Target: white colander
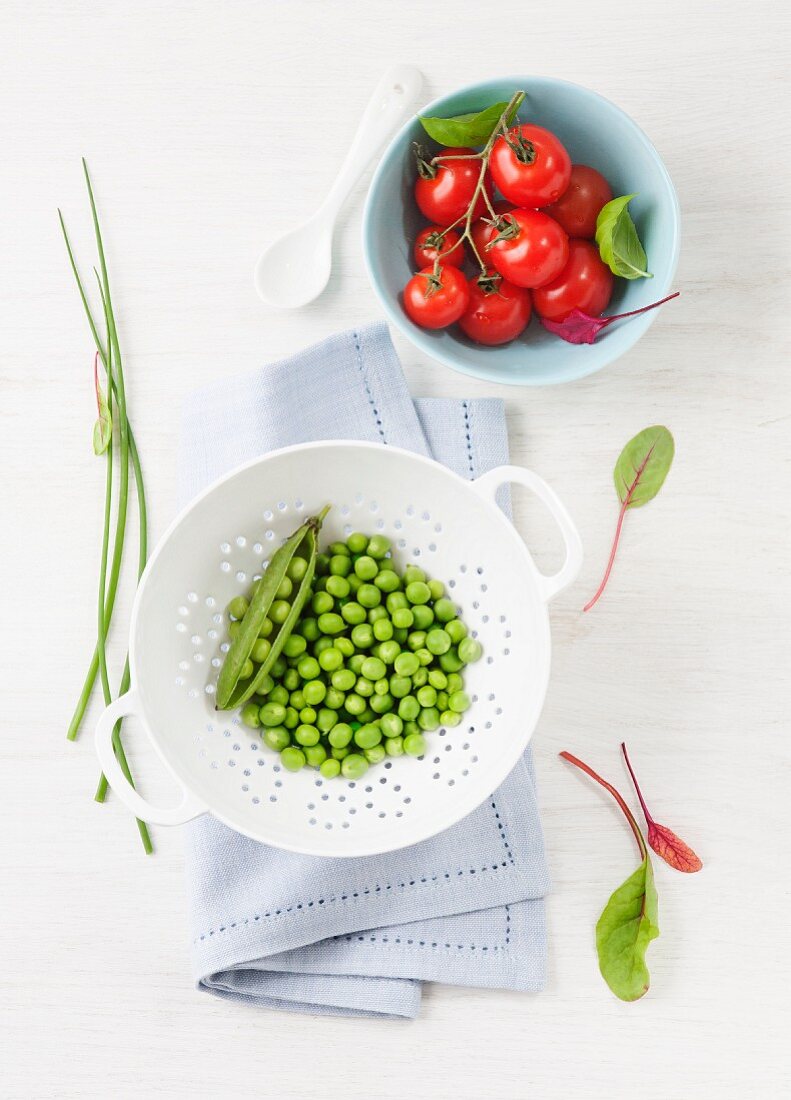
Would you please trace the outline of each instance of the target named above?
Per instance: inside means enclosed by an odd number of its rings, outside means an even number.
[[[289,447],[244,465],[215,483],[176,518],[150,560],[135,598],[130,641],[132,689],[104,710],[95,733],[101,765],[118,797],[140,818],[158,824],[179,824],[207,812],[255,840],[303,853],[328,856],[356,856],[384,852],[416,843],[449,827],[479,805],[505,779],[529,741],[543,705],[550,667],[550,636],[546,603],[575,578],[582,561],[581,542],[571,519],[553,491],[537,475],[516,466],[501,466],[470,482],[433,461],[390,446],[340,441]],[[231,597],[247,590],[275,549],[302,521],[329,502],[333,505],[321,531],[321,545],[344,538],[353,530],[388,535],[399,563],[415,562],[446,585],[470,629],[482,642],[484,658],[465,670],[465,686],[473,701],[460,726],[428,733],[425,757],[387,759],[358,780],[322,779],[314,769],[291,774],[234,712],[214,710],[214,688],[226,643],[227,623],[222,613]],[[172,809],[151,804],[126,782],[112,749],[113,724],[123,715],[136,715],[184,794]],[[494,498],[499,487],[511,482],[528,487],[544,502],[558,523],[567,546],[565,564],[553,577],[544,576]]]

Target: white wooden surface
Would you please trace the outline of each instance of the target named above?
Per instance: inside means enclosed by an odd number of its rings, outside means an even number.
[[[0,426],[3,577],[0,904],[0,1094],[10,1097],[169,1096],[315,1098],[642,1097],[649,1100],[782,1095],[788,1014],[788,610],[789,246],[788,7],[778,2],[545,4],[275,0],[116,3],[6,0],[0,6],[0,209]],[[682,294],[625,360],[585,382],[531,393],[477,384],[437,367],[397,340],[415,394],[500,394],[507,402],[513,457],[551,479],[579,522],[588,556],[581,578],[554,609],[555,659],[550,697],[535,742],[554,888],[550,903],[551,981],[542,996],[429,987],[416,1025],[264,1014],[196,994],[188,975],[180,836],[160,828],[155,859],[143,859],[132,824],[115,801],[100,808],[91,799],[96,770],[89,734],[67,746],[63,733],[90,648],[103,474],[91,453],[91,349],[58,234],[54,208],[63,206],[82,258],[92,253],[78,156],[85,153],[95,174],[125,346],[131,405],[148,478],[155,538],[174,513],[177,408],[186,389],[276,357],[379,313],[360,264],[359,227],[364,181],[345,211],[337,240],[337,273],[322,300],[299,314],[270,314],[254,296],[250,273],[259,247],[318,203],[382,67],[394,57],[420,64],[434,96],[468,80],[505,72],[554,74],[594,87],[629,110],[657,144],[678,187],[683,213]],[[657,814],[695,844],[707,865],[689,880],[658,867],[662,936],[650,949],[652,990],[638,1005],[614,1001],[598,976],[592,926],[609,892],[635,865],[631,840],[609,805],[556,759],[568,747],[623,782],[616,745],[628,740]],[[660,499],[628,519],[622,551],[606,598],[590,617],[579,611],[599,580],[615,518],[611,465],[625,439],[653,421],[668,423],[677,438],[677,461]],[[551,559],[552,538],[538,510],[527,509],[521,523],[544,563]],[[142,782],[156,792],[160,780],[153,760],[134,752]],[[118,610],[119,628],[129,608],[128,589]]]

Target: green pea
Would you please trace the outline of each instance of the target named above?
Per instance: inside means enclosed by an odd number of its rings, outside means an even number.
[[[433,687],[427,684],[419,689],[416,694],[418,700],[423,708],[427,708],[434,707],[437,701],[437,692]]]
[[[284,675],[282,682],[282,686],[286,688],[289,692],[295,691],[300,685],[301,680],[299,674],[295,668],[289,668]]]
[[[379,720],[379,725],[385,738],[393,738],[401,735],[403,728],[403,721],[397,714],[391,713],[383,715]]]
[[[376,715],[384,715],[393,709],[394,705],[394,701],[392,696],[389,692],[385,691],[381,693],[375,691],[374,695],[369,699],[369,705]],[[378,683],[382,683],[387,686],[386,681],[381,681]]]
[[[400,699],[409,695],[412,687],[412,681],[410,677],[404,676],[399,676],[395,675],[390,677],[389,686],[391,695],[396,699]]]
[[[429,669],[428,674],[428,682],[438,690],[446,689],[448,681],[446,674],[439,668],[434,667]]]
[[[345,542],[341,541],[335,541],[329,545],[328,552],[331,556],[336,555],[340,555],[349,558],[351,553]]]
[[[391,547],[390,540],[383,535],[379,534],[374,534],[370,539],[368,544],[367,551],[371,558],[376,559],[384,559]]]
[[[427,581],[430,591],[432,600],[437,601],[443,597],[445,592],[445,585],[439,580],[431,579]]]
[[[322,744],[317,744],[312,746],[308,746],[304,748],[304,752],[306,759],[308,765],[315,768],[319,768],[322,763],[327,759],[327,750]]]
[[[343,707],[345,700],[345,693],[333,687],[328,687],[324,702],[326,707],[336,711]]]
[[[373,724],[367,724],[360,727],[354,734],[354,740],[357,746],[363,749],[369,748],[377,744],[381,741],[382,737],[381,731],[377,725]]]
[[[355,686],[355,692],[364,698],[368,698],[374,693],[374,684],[364,676],[358,676]]]
[[[334,748],[331,750],[331,754],[334,759],[341,761],[350,754],[351,750],[347,747],[341,748]]]
[[[408,695],[400,699],[397,714],[405,721],[417,719],[421,711],[420,704],[414,696]]]
[[[392,612],[391,611],[393,626],[398,629],[408,629],[412,627],[414,622],[414,616],[412,610],[408,608],[398,608]]]
[[[275,703],[279,703],[283,705],[287,705],[289,701],[289,694],[282,684],[278,683],[271,691],[267,702]]]
[[[286,713],[286,709],[283,703],[264,703],[259,712],[259,716],[262,726],[282,726]]]
[[[342,773],[345,778],[352,780],[359,779],[367,771],[369,766],[367,761],[364,756],[356,753],[350,753],[342,762]]]
[[[465,663],[473,663],[480,659],[482,655],[482,646],[477,640],[469,637],[464,637],[458,644],[458,654],[460,659]]]
[[[436,600],[433,606],[435,617],[438,622],[446,623],[454,619],[457,613],[456,608],[452,601],[445,596]]]
[[[429,606],[423,605],[413,607],[413,618],[415,630],[426,630],[434,623],[434,615],[433,611]]]
[[[397,642],[402,647],[406,642],[408,634],[408,630],[404,628],[395,628],[394,631],[393,640]]]
[[[420,666],[412,677],[412,681],[413,687],[418,688],[424,686],[428,681],[428,671],[426,667]]]
[[[329,594],[338,599],[347,599],[351,591],[349,583],[344,577],[338,576],[330,576],[327,581],[326,589]]]
[[[352,554],[364,554],[368,546],[368,537],[361,533],[357,532],[349,535],[346,541],[346,545]]]
[[[442,726],[451,727],[457,726],[461,723],[462,717],[460,714],[449,710],[443,710],[440,715],[440,722]]]
[[[325,706],[319,709],[315,724],[322,733],[326,734],[338,723],[338,715],[334,710]]]
[[[287,600],[292,595],[293,589],[293,582],[286,574],[283,578],[275,593],[276,598]]]
[[[323,650],[318,657],[319,664],[323,670],[331,672],[340,669],[343,663],[343,655],[336,647],[330,646]]]
[[[372,608],[378,606],[381,601],[381,591],[372,584],[364,583],[360,587],[357,593],[357,600],[364,608]]]
[[[399,643],[394,640],[383,641],[379,648],[379,658],[386,664],[393,664],[399,655],[401,651]]]
[[[413,652],[401,652],[395,660],[394,665],[395,671],[399,676],[408,677],[413,675],[417,670],[420,664],[418,657]]]
[[[228,634],[232,641],[235,639],[241,629],[241,622],[237,621],[232,621],[229,625],[228,630]]]
[[[384,742],[384,748],[387,756],[396,757],[400,756],[404,754],[404,742],[402,736],[398,736],[386,739]]]
[[[294,582],[300,582],[304,577],[308,567],[308,563],[305,558],[295,555],[290,561],[286,572],[288,577]]]
[[[392,558],[386,557],[382,559],[378,559],[377,558],[380,572],[385,571],[395,572],[395,564]]]
[[[298,744],[305,746],[314,746],[319,743],[320,736],[319,731],[315,726],[303,724],[297,727],[294,737]]]
[[[340,773],[341,769],[341,764],[336,758],[326,758],[321,764],[319,768],[320,773],[323,778],[330,779],[337,777]]]
[[[380,565],[380,571],[374,579],[374,583],[382,592],[391,593],[400,589],[401,581],[397,574],[390,570],[385,570]]]
[[[448,705],[449,709],[457,713],[464,713],[470,706],[470,697],[463,691],[458,691],[450,695]]]
[[[325,684],[319,680],[313,679],[306,683],[303,689],[303,693],[306,701],[310,706],[315,706],[319,704],[324,700],[327,690]]]
[[[334,635],[339,633],[344,630],[346,625],[341,615],[335,613],[328,612],[319,615],[318,622],[319,628],[325,635]]]
[[[420,568],[412,564],[408,564],[404,571],[404,579],[406,584],[414,582],[426,582],[426,573]]]
[[[332,674],[331,681],[333,687],[341,691],[349,691],[353,688],[356,681],[356,677],[354,673],[351,669],[339,669]]]
[[[455,691],[463,689],[464,685],[463,677],[457,672],[451,672],[447,674],[447,682],[446,689],[450,695]]]
[[[239,679],[242,681],[248,679],[253,676],[255,669],[252,661],[248,658],[244,662],[240,671]]]
[[[316,576],[320,577],[327,574],[329,565],[329,555],[325,553],[321,553],[317,555],[315,565],[315,572]]]
[[[367,611],[367,621],[373,626],[378,621],[388,619],[388,613],[385,607],[378,605],[371,608]]]
[[[467,636],[468,630],[465,623],[459,619],[452,619],[446,623],[445,629],[452,641],[454,645],[458,645],[461,640]]]
[[[232,598],[227,607],[228,614],[234,619],[239,620],[243,619],[249,607],[249,602],[246,597],[240,595]]]
[[[261,696],[266,696],[274,689],[274,681],[271,675],[267,673],[263,677],[259,682],[256,689],[256,695]]]
[[[283,654],[288,658],[300,657],[305,651],[307,647],[307,642],[304,637],[293,632],[284,642],[282,650]]]
[[[264,730],[262,737],[265,744],[270,748],[279,752],[290,744],[290,736],[288,730],[281,726],[275,726]]]
[[[421,731],[417,722],[413,720],[409,720],[404,723],[403,736],[406,737],[413,734],[419,734]]]
[[[344,748],[349,744],[353,736],[353,732],[350,726],[346,723],[339,722],[329,731],[328,738],[330,745],[334,748]]]
[[[300,659],[297,665],[297,670],[299,674],[305,681],[314,680],[320,675],[320,666],[315,657],[307,655]]]
[[[313,597],[311,603],[311,607],[318,619],[320,630],[320,616],[323,614],[332,610],[334,606],[334,599],[327,591],[318,591]]]
[[[350,586],[350,596],[355,596],[363,582],[354,573],[350,573],[347,578]]]
[[[368,623],[362,623],[353,627],[351,634],[351,638],[355,646],[360,649],[370,648],[374,640],[372,628]]]
[[[269,616],[274,624],[281,625],[285,622],[289,615],[291,610],[291,606],[287,600],[275,600],[271,605],[269,611]]]
[[[431,664],[434,658],[430,651],[424,647],[417,650],[415,654],[422,666],[427,666]]]
[[[315,618],[310,617],[300,621],[299,628],[300,632],[307,642],[315,642],[319,635],[319,631],[317,622]]]
[[[329,572],[332,577],[339,577],[346,578],[352,569],[352,563],[348,552],[346,555],[334,554],[331,557],[329,563]]]
[[[371,681],[381,680],[386,674],[386,667],[384,662],[378,657],[367,657],[362,666],[362,675],[367,679]]]
[[[439,660],[440,666],[444,672],[458,672],[463,666],[463,662],[459,659],[457,651],[453,648],[444,654],[440,655]]]
[[[423,581],[419,580],[415,580],[407,584],[405,591],[407,598],[412,605],[425,605],[430,599],[430,591],[427,584]]]
[[[318,659],[322,652],[327,649],[333,647],[334,641],[331,637],[325,636],[320,636],[313,645],[313,655]]]
[[[303,694],[301,690],[291,692],[289,701],[291,706],[294,707],[297,711],[301,711],[306,706]]]
[[[299,771],[306,763],[306,758],[302,750],[294,746],[290,746],[283,749],[280,754],[281,762],[286,769],[293,772]]]
[[[242,722],[251,729],[258,729],[261,724],[259,714],[259,707],[253,703],[247,703],[242,709],[240,715]]]
[[[409,602],[406,596],[403,592],[397,591],[387,595],[386,600],[386,607],[392,617],[396,611],[401,610],[409,609]]]
[[[372,623],[374,636],[378,641],[383,642],[390,640],[392,638],[394,630],[392,622],[387,618],[380,618]],[[385,610],[382,608],[377,608],[373,610]]]
[[[448,651],[451,647],[452,643],[450,637],[444,629],[434,627],[427,632],[426,641],[426,647],[433,655],[440,655]]]
[[[378,566],[375,560],[369,555],[361,555],[354,563],[354,573],[363,581],[371,581],[378,574]]]
[[[333,645],[342,655],[345,658],[351,657],[355,651],[354,646],[350,638],[343,636],[333,639]]]
[[[290,730],[296,728],[299,723],[299,716],[296,710],[291,706],[287,706],[285,716],[283,720],[283,725]]]
[[[425,738],[419,733],[413,733],[404,738],[403,743],[404,752],[408,755],[416,757],[424,755],[427,749]]]
[[[347,662],[349,668],[356,676],[361,674],[362,666],[366,658],[364,654],[359,653],[355,653]]]
[[[364,750],[364,755],[369,765],[374,765],[379,763],[385,759],[386,753],[384,745],[378,744],[370,748]]]
[[[407,642],[408,647],[413,651],[415,651],[425,646],[426,632],[419,630],[415,630],[408,635]]]
[[[418,724],[422,730],[429,731],[437,729],[440,723],[440,715],[438,710],[434,706],[421,709],[417,718]]]
[[[270,673],[274,680],[279,680],[285,673],[287,667],[286,660],[281,654],[273,663],[270,668]]]
[[[262,664],[267,658],[271,649],[271,644],[267,639],[258,638],[251,648],[250,655],[251,660],[257,664]]]
[[[437,694],[436,706],[440,711],[444,711],[448,710],[449,702],[449,696],[448,692],[444,690],[439,690]]]
[[[366,700],[366,704],[365,708],[360,715],[356,716],[360,719],[360,724],[366,724],[376,720],[377,716]]]
[[[346,696],[344,706],[349,715],[358,716],[362,715],[366,708],[365,700],[359,695],[355,693],[351,693]]]
[[[314,707],[305,706],[299,710],[299,715],[300,721],[305,724],[311,724],[315,723],[317,716],[317,712]]]
[[[259,637],[269,637],[272,633],[274,629],[274,625],[271,619],[266,615],[262,621],[262,622],[258,632]]]
[[[366,611],[357,601],[352,601],[345,604],[341,609],[341,614],[344,620],[349,624],[353,626],[364,623],[366,619]]]

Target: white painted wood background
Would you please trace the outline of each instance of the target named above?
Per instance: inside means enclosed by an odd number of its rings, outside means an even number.
[[[789,247],[788,6],[777,2],[564,3],[370,2],[4,0],[0,6],[0,416],[3,609],[0,762],[0,1094],[14,1098],[114,1096],[336,1098],[734,1098],[784,1095],[788,1013],[789,581]],[[103,473],[91,453],[91,347],[59,238],[54,208],[63,206],[82,258],[92,253],[79,156],[89,157],[103,216],[127,363],[131,407],[147,474],[155,539],[174,513],[177,409],[187,389],[293,351],[332,332],[379,315],[361,265],[359,234],[364,180],[344,212],[337,239],[337,272],[321,301],[297,314],[273,314],[254,297],[250,273],[259,247],[318,204],[379,73],[394,58],[422,66],[431,97],[469,80],[516,72],[562,76],[595,88],[624,107],[652,137],[676,182],[683,212],[682,295],[624,360],[585,382],[535,392],[477,384],[433,364],[396,339],[415,394],[501,396],[506,399],[514,460],[535,468],[555,485],[579,523],[588,556],[580,579],[553,607],[555,654],[550,695],[534,744],[555,890],[549,902],[551,981],[542,996],[438,987],[427,989],[421,1018],[414,1025],[257,1012],[196,994],[189,983],[180,833],[156,830],[156,857],[143,859],[134,826],[115,800],[101,809],[90,800],[97,771],[89,731],[75,747],[63,735],[91,644]],[[616,746],[626,736],[657,814],[692,842],[706,861],[704,873],[687,879],[658,867],[662,936],[650,949],[652,991],[637,1005],[617,1003],[597,975],[593,924],[608,894],[635,866],[632,840],[609,805],[556,759],[568,747],[623,783]],[[590,617],[579,611],[599,580],[616,516],[610,469],[621,446],[637,429],[664,421],[677,436],[677,460],[661,497],[628,519],[621,555],[606,597]],[[527,509],[520,522],[542,562],[551,558],[552,537],[538,509]],[[141,781],[158,793],[159,770],[134,747]],[[119,605],[113,655],[120,662],[129,589]]]

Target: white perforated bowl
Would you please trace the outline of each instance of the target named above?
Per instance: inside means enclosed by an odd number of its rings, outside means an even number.
[[[132,689],[105,710],[95,731],[100,764],[117,794],[137,816],[152,823],[179,824],[207,812],[256,840],[305,854],[358,857],[414,844],[449,827],[480,804],[505,778],[530,740],[543,704],[551,662],[547,601],[574,579],[582,560],[580,537],[559,499],[538,476],[518,467],[499,467],[470,483],[431,460],[392,447],[343,441],[290,447],[246,464],[213,484],[174,521],[150,560],[135,598],[130,641]],[[358,530],[388,535],[399,563],[415,562],[446,585],[467,625],[483,644],[484,657],[465,671],[466,688],[474,702],[460,726],[429,733],[426,757],[388,759],[357,781],[322,779],[314,769],[289,774],[255,732],[242,725],[236,713],[214,711],[214,687],[227,637],[223,611],[231,597],[246,590],[276,546],[307,517],[329,502],[333,505],[321,532],[322,545]],[[179,806],[151,806],[125,779],[111,747],[115,721],[128,713],[138,716],[160,756],[184,792]],[[515,530],[495,502],[496,489],[511,481],[535,491],[555,517],[566,543],[566,562],[554,577],[542,576]]]

